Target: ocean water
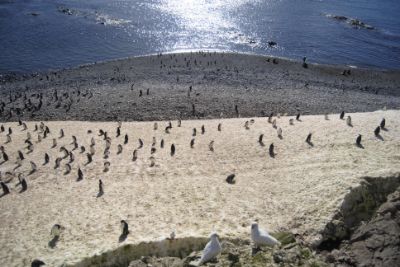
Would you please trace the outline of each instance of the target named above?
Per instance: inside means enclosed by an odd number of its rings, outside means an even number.
[[[29,72],[70,67],[82,64],[119,58],[166,52],[209,50],[242,52],[277,56],[300,60],[306,55],[309,62],[350,65],[360,67],[391,69],[400,69],[400,0],[205,0],[59,0],[0,0],[0,72]],[[359,25],[352,25],[352,18],[360,21]],[[346,16],[340,19],[333,16]]]

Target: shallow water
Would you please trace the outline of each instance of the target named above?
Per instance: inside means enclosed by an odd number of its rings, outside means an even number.
[[[214,50],[233,51],[280,56],[300,60],[305,56],[312,62],[390,69],[400,69],[400,2],[396,0],[368,1],[362,0],[333,1],[323,0],[232,0],[122,0],[118,1],[98,0],[81,1],[77,0],[0,0],[0,72],[9,71],[31,71],[62,68],[98,61],[163,52],[195,50]],[[371,30],[363,27],[355,28],[346,21],[335,20],[328,15],[339,15],[358,19],[375,28]],[[275,41],[277,46],[269,46],[268,41]]]

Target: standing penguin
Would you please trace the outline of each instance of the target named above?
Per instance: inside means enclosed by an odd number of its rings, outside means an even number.
[[[343,119],[344,118],[345,112],[343,110],[340,115],[340,119]]]
[[[381,129],[385,129],[385,118],[383,118],[380,124]]]
[[[270,157],[273,157],[271,158],[275,157],[274,146],[274,145],[272,142],[271,145],[269,147],[269,153]]]
[[[374,131],[375,136],[379,136],[380,134],[380,129],[381,129],[379,125]]]
[[[360,147],[362,146],[361,143],[362,139],[362,135],[360,134],[359,134],[356,140],[356,145]]]
[[[8,187],[4,182],[0,182],[3,192],[3,196],[6,195],[10,193],[10,191]]]
[[[173,143],[171,146],[171,153],[170,151],[171,156],[174,156],[175,154],[175,146]]]
[[[121,241],[125,240],[129,233],[129,229],[128,224],[125,220],[121,220],[120,222],[121,230],[120,241]]]

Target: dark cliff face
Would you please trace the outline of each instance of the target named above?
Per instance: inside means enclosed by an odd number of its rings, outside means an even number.
[[[326,254],[326,261],[344,266],[400,266],[400,176],[385,178],[367,178],[365,183],[353,190],[346,198],[342,212],[339,217],[328,225],[325,232],[325,241],[321,243],[322,254]],[[331,250],[327,254],[326,250]]]

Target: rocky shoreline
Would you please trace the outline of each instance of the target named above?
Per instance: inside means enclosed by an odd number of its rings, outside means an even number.
[[[395,109],[400,108],[400,78],[399,71],[378,71],[336,66],[317,65],[261,56],[226,53],[199,53],[168,54],[125,59],[83,66],[72,69],[27,75],[3,75],[0,80],[0,121],[33,120],[42,120],[139,121],[160,120],[245,117],[266,116],[270,114],[322,114],[329,113],[374,111],[382,108]]]

